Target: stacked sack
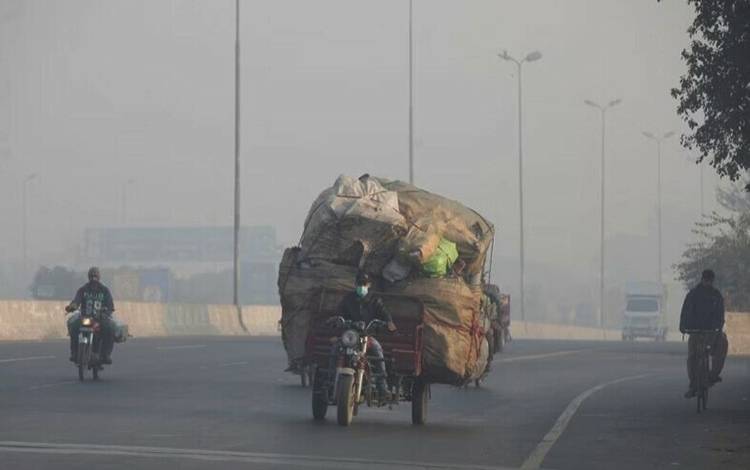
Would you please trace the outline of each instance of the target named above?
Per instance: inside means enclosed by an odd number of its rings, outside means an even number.
[[[282,337],[292,368],[305,360],[305,344],[313,317],[335,308],[343,295],[352,289],[356,272],[363,270],[376,280],[376,290],[419,299],[424,306],[423,372],[432,382],[461,384],[480,376],[487,364],[488,346],[484,334],[488,326],[481,309],[483,271],[485,260],[494,236],[493,226],[474,211],[456,202],[399,181],[390,181],[365,175],[359,178],[341,176],[315,200],[307,216],[299,246],[285,250],[280,267],[278,283],[282,309]],[[417,314],[414,309],[400,309],[396,303],[390,304],[386,303],[395,320]],[[328,298],[320,298],[323,291]]]

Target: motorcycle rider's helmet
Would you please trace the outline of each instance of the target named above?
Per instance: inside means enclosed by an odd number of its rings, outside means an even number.
[[[356,275],[355,284],[357,286],[363,286],[367,285],[371,283],[371,280],[368,274],[364,272],[360,272]]]
[[[97,280],[98,282],[101,278],[101,276],[100,271],[98,267],[91,267],[88,271],[88,277],[89,281]]]

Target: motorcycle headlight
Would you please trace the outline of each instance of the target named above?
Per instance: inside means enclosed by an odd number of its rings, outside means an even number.
[[[82,321],[82,325],[85,326],[91,326],[92,322],[92,319],[90,318],[84,318]]]
[[[359,339],[359,335],[356,331],[352,330],[347,330],[342,333],[341,338],[341,342],[343,346],[351,348],[355,347],[357,344]]]

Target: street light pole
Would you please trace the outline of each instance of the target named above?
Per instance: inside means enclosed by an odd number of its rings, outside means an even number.
[[[657,145],[657,197],[658,203],[657,207],[658,241],[658,281],[661,285],[663,284],[662,263],[662,182],[661,145],[663,141],[674,135],[673,131],[667,132],[660,136],[653,133],[644,131],[643,135],[648,138],[655,141]]]
[[[601,204],[600,211],[600,304],[600,314],[599,323],[600,327],[604,328],[605,322],[605,289],[604,278],[605,256],[605,199],[606,195],[605,188],[605,162],[605,143],[606,121],[606,111],[610,108],[622,103],[620,99],[616,99],[603,106],[591,100],[585,100],[584,103],[599,110],[601,115],[601,179],[600,200]]]
[[[238,290],[240,274],[239,269],[239,243],[240,221],[240,119],[240,4],[240,0],[235,0],[235,97],[234,162],[234,218],[233,241],[233,302],[239,313],[241,309]]]
[[[409,50],[409,119],[408,127],[409,137],[409,183],[414,185],[414,119],[413,86],[413,51],[414,47],[413,42],[413,0],[409,0],[409,26],[408,30]]]
[[[23,182],[22,195],[22,262],[23,276],[25,277],[28,272],[28,262],[27,255],[28,257],[27,244],[27,220],[28,216],[27,211],[27,195],[29,182],[37,178],[38,174],[36,172],[31,174],[27,175]]]
[[[520,261],[520,298],[521,321],[525,321],[525,258],[524,235],[523,172],[523,142],[522,99],[522,66],[524,62],[532,62],[541,59],[542,55],[539,51],[534,51],[527,54],[523,59],[519,60],[509,55],[507,51],[504,51],[498,55],[501,59],[515,63],[517,67],[518,83],[518,157],[519,217],[519,228],[520,240],[519,247],[520,251],[519,255]]]

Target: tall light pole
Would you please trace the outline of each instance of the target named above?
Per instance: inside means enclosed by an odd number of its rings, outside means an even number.
[[[621,103],[621,99],[615,99],[603,106],[591,100],[585,100],[584,103],[599,110],[601,115],[601,181],[600,200],[601,204],[600,223],[600,316],[599,321],[600,327],[604,328],[605,320],[605,296],[604,277],[605,255],[605,198],[606,194],[605,189],[605,143],[606,121],[606,111],[611,108]]]
[[[240,275],[239,266],[239,243],[240,221],[240,107],[240,0],[235,0],[235,94],[234,165],[234,217],[233,240],[233,302],[237,309],[239,314],[241,310],[239,298],[239,279]]]
[[[409,25],[408,30],[409,52],[409,121],[408,125],[409,137],[409,183],[414,185],[414,104],[413,97],[414,93],[413,80],[413,57],[414,53],[413,34],[413,0],[409,0]]]
[[[511,56],[505,50],[498,55],[501,59],[515,63],[517,67],[518,83],[518,175],[519,182],[518,185],[519,189],[520,249],[520,300],[521,320],[525,322],[525,264],[524,241],[524,230],[523,179],[523,137],[522,104],[522,67],[523,63],[536,61],[542,58],[542,54],[538,51],[534,51],[527,54],[523,59],[519,60]]]
[[[27,199],[28,185],[30,182],[38,177],[38,173],[31,173],[24,178],[22,192],[22,262],[23,276],[25,277],[28,272],[28,262],[27,255],[28,257],[27,244],[27,220],[28,216],[27,209]]]
[[[127,192],[128,186],[132,185],[136,181],[132,178],[128,178],[122,185],[121,196],[121,223],[124,227],[127,223]]]
[[[651,132],[644,131],[642,135],[656,142],[657,146],[657,196],[658,242],[658,275],[657,279],[661,286],[662,280],[662,193],[661,146],[663,141],[673,136],[675,133],[672,131],[667,132],[662,135],[657,135]]]

